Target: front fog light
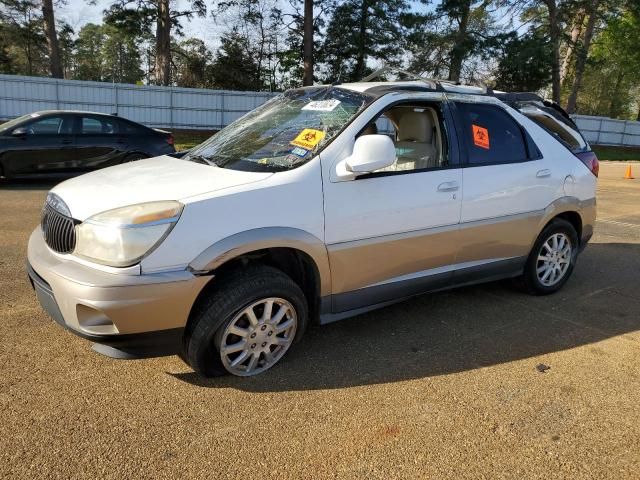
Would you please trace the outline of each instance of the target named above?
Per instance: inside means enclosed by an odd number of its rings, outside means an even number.
[[[174,201],[161,201],[128,206],[101,213],[91,217],[76,227],[76,246],[74,254],[99,263],[112,266],[121,267],[133,265],[159,245],[176,223],[183,209],[183,205]]]

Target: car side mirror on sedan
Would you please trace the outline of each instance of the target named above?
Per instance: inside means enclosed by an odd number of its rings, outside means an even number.
[[[11,136],[16,137],[25,137],[27,134],[28,133],[26,128],[24,127],[17,127],[19,128],[15,128],[11,133]]]
[[[391,166],[396,162],[397,159],[394,142],[386,135],[374,134],[360,136],[356,140],[354,146],[352,155],[337,164],[337,172],[338,178],[346,180],[353,179],[359,175],[368,173]]]

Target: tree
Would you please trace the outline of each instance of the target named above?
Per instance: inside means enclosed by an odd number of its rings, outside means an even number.
[[[498,28],[488,8],[492,0],[444,0],[434,11],[412,13],[407,21],[410,32],[408,39],[409,48],[412,54],[410,69],[438,78],[445,77],[454,82],[459,82],[464,77],[472,81],[488,74],[488,66],[499,53],[508,36]],[[480,71],[478,64],[485,66],[485,72]]]
[[[44,75],[48,71],[47,62],[46,42],[43,32],[40,4],[33,0],[0,0],[0,18],[7,47],[5,51],[10,58],[11,67],[17,74],[28,75]]]
[[[211,69],[212,71],[214,82],[216,88],[235,90],[252,90],[256,88],[255,80],[258,75],[259,67],[254,57],[248,54],[248,45],[246,45],[246,38],[234,31],[221,37],[221,45]]]
[[[583,76],[586,66],[587,59],[594,33],[595,26],[598,19],[598,9],[600,5],[600,0],[588,0],[585,9],[585,13],[587,16],[587,21],[584,29],[584,33],[582,41],[576,57],[575,74],[571,91],[567,103],[567,112],[571,114],[576,112],[578,93],[582,84]]]
[[[173,54],[175,74],[174,75],[176,85],[180,87],[199,88],[211,88],[213,85],[213,75],[211,69],[211,64],[213,59],[213,55],[202,40],[194,38],[190,38],[179,43]]]
[[[172,9],[170,0],[116,0],[106,12],[106,18],[108,22],[122,27],[141,36],[150,33],[155,23],[155,67],[154,71],[155,83],[162,85],[171,85],[171,44],[172,32],[182,35],[181,19],[185,18],[190,19],[195,15],[202,16],[206,15],[206,0],[189,0],[190,8],[185,10]]]
[[[314,32],[313,4],[313,0],[304,0],[304,24],[303,47],[304,66],[303,83],[304,86],[308,86],[313,85],[313,54]]]
[[[54,10],[52,0],[42,0],[42,14],[44,22],[44,31],[48,46],[50,70],[51,76],[55,78],[63,78],[63,72],[59,45],[56,30]]]
[[[512,91],[537,91],[545,87],[551,79],[551,63],[552,47],[548,38],[539,30],[533,30],[528,32],[520,38],[514,33],[509,40],[505,43],[503,52],[500,58],[495,77],[495,88],[499,90]]]
[[[74,78],[78,79],[96,81],[102,81],[105,73],[102,58],[102,51],[105,39],[103,27],[92,23],[88,23],[82,27],[78,34],[76,42],[75,60],[76,64]]]
[[[582,91],[577,101],[577,107],[580,112],[590,115],[601,115],[616,118],[638,118],[635,108],[632,114],[634,96],[640,90],[640,79],[637,74],[640,69],[640,50],[637,46],[637,38],[640,38],[640,10],[635,14],[631,4],[620,13],[608,21],[606,27],[593,43],[593,48],[586,65]]]
[[[327,70],[326,75],[328,80],[357,81],[371,71],[368,65],[368,61],[383,61],[391,65],[400,65],[404,46],[403,41],[406,35],[405,25],[403,19],[409,10],[409,3],[405,0],[346,0],[334,9],[328,24],[323,50]]]

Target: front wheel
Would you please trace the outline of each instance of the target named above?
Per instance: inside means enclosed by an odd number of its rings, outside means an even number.
[[[306,299],[299,286],[281,271],[271,267],[259,266],[230,273],[228,278],[220,279],[223,283],[200,305],[186,334],[183,357],[196,372],[204,376],[217,376],[228,373],[238,376],[253,376],[268,370],[281,360],[294,342],[302,336],[307,322],[308,311]]]
[[[565,220],[558,218],[549,223],[540,234],[533,247],[528,259],[522,276],[517,279],[517,283],[531,294],[542,295],[554,293],[562,288],[571,275],[577,260],[579,243],[577,233],[573,225]]]

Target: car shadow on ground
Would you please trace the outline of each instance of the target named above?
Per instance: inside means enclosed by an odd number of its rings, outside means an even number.
[[[393,382],[454,373],[529,358],[593,343],[640,329],[640,284],[636,273],[640,270],[640,244],[611,244],[591,244],[580,258],[573,276],[563,290],[551,296],[537,297],[524,294],[512,287],[510,282],[499,282],[426,295],[383,309],[330,325],[311,328],[300,342],[292,347],[284,361],[265,374],[249,378],[227,377],[204,379],[192,372],[170,375],[199,387],[230,388],[253,392],[289,391],[339,388]]]

